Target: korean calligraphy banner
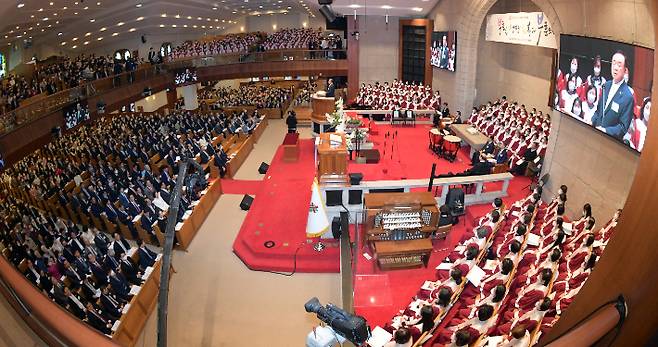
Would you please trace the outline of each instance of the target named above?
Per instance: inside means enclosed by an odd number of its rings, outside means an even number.
[[[557,49],[557,40],[549,21],[543,12],[520,12],[518,13],[494,14],[487,16],[486,39],[488,41],[519,44],[537,46]]]

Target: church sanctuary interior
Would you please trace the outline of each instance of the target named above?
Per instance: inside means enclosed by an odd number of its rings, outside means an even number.
[[[658,122],[650,123],[657,73],[658,0],[4,0],[0,2],[0,323],[0,346],[118,346],[335,347],[658,346],[658,226],[658,129]]]

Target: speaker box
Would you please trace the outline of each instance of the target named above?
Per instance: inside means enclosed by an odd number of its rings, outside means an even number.
[[[332,235],[334,239],[339,239],[341,236],[341,221],[340,217],[333,217],[331,227],[332,231]]]
[[[245,211],[249,210],[252,203],[253,203],[254,199],[254,198],[248,195],[244,195],[244,196],[240,204],[240,208]]]
[[[362,204],[362,190],[349,190],[348,200],[348,204],[351,205],[358,205]]]
[[[326,193],[326,205],[329,206],[341,206],[342,204],[342,190],[327,190]]]
[[[324,5],[322,5],[319,10],[320,12],[325,18],[328,22],[333,22],[335,21],[337,17],[336,15],[330,6]]]
[[[269,165],[267,163],[263,162],[259,165],[258,172],[261,174],[265,174],[269,168]]]
[[[351,185],[359,185],[361,181],[363,178],[363,174],[361,173],[350,173],[349,176]]]

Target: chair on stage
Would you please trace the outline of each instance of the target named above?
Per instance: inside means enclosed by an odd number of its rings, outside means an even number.
[[[405,113],[404,123],[406,126],[407,122],[408,122],[414,125],[415,127],[415,119],[416,117],[414,111],[410,109],[407,109]]]
[[[402,111],[397,109],[393,111],[391,118],[391,125],[395,124],[396,123],[405,122],[405,119]]]

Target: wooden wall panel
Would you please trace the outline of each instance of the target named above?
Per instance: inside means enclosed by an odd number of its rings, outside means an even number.
[[[644,346],[647,342],[658,330],[658,301],[656,297],[658,290],[658,225],[656,221],[658,201],[658,122],[650,122],[644,149],[641,155],[635,178],[614,235],[590,277],[571,305],[541,343],[545,343],[566,332],[578,322],[606,302],[614,299],[621,294],[625,297],[628,309],[628,316],[613,346]],[[658,59],[657,54],[654,58],[654,80],[652,99],[658,99]],[[597,344],[606,347],[615,333],[611,333]],[[654,5],[651,9],[654,20],[658,18],[658,7]],[[652,114],[658,114],[658,105],[652,104]],[[654,25],[654,30],[658,38],[658,26]]]

